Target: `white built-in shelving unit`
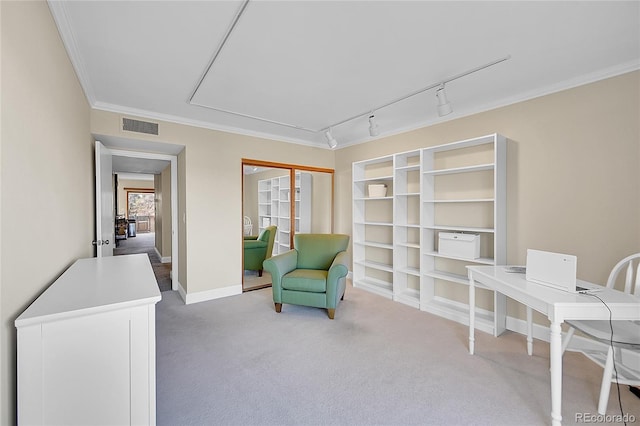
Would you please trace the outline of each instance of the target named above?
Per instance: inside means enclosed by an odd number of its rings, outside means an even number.
[[[279,254],[290,250],[290,237],[292,226],[296,233],[308,233],[311,229],[311,186],[312,178],[310,173],[302,172],[295,172],[294,197],[291,196],[290,176],[288,175],[258,181],[258,214],[259,222],[258,227],[260,232],[265,228],[272,225],[277,225],[277,230],[272,254]],[[295,205],[295,218],[291,221],[291,206],[292,198]]]
[[[506,263],[506,139],[498,133],[477,138],[414,150],[353,163],[353,282],[355,286],[422,310],[463,323],[468,323],[468,282],[465,266],[478,264],[491,265]],[[470,259],[446,255],[438,252],[438,241],[440,232],[455,232],[479,234],[481,243],[480,258]],[[504,296],[494,293],[492,306],[478,307],[477,328],[492,333],[498,333],[504,329],[506,302]],[[385,197],[370,197],[367,189],[370,184],[386,184],[388,189]]]

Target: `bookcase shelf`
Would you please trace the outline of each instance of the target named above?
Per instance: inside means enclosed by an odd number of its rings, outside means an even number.
[[[258,182],[258,218],[259,222],[258,227],[259,232],[272,224],[278,227],[274,243],[273,254],[283,253],[290,250],[290,235],[292,227],[291,218],[291,199],[294,199],[296,216],[293,225],[296,232],[310,232],[311,226],[311,174],[303,172],[296,172],[294,189],[295,193],[292,198],[291,193],[290,179],[289,175],[260,180]]]
[[[491,265],[506,264],[506,139],[497,133],[481,137],[403,152],[353,163],[353,215],[354,285],[399,302],[460,322],[468,322],[468,306],[462,301],[449,298],[448,286],[468,285],[464,264],[478,264]],[[471,259],[438,253],[440,232],[454,232],[480,234],[481,257]],[[485,311],[478,319],[478,328],[492,333],[497,327],[496,323],[504,319],[494,317],[493,312]],[[369,184],[385,184],[388,191],[384,197],[369,197],[368,188]],[[494,305],[503,302],[500,295],[494,295]],[[378,262],[381,257],[389,261]]]

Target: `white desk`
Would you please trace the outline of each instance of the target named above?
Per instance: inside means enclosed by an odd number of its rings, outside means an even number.
[[[84,259],[78,260],[15,320],[17,331],[18,424],[37,425],[42,424],[90,425],[95,424],[155,424],[155,305],[161,297],[148,256],[144,253],[124,256]]]
[[[468,266],[468,275],[470,283],[469,292],[469,350],[472,355],[474,351],[475,312],[475,290],[476,282],[485,287],[505,295],[547,316],[550,321],[550,343],[551,411],[552,422],[554,426],[561,424],[562,378],[562,345],[561,324],[566,320],[609,320],[610,312],[599,299],[588,295],[572,294],[527,281],[524,274],[506,273],[503,266]],[[606,302],[611,310],[613,320],[640,320],[640,299],[616,290],[604,288],[578,279],[578,285],[588,288],[596,287],[604,289],[596,295]]]

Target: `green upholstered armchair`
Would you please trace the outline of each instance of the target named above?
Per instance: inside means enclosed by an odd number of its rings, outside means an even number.
[[[349,236],[341,234],[295,234],[294,239],[294,249],[264,261],[264,269],[271,273],[273,298],[276,312],[281,312],[282,303],[301,305],[327,309],[329,318],[334,319],[335,311],[339,301],[343,299],[346,286],[347,265],[348,261],[346,250],[349,242]]]
[[[262,276],[263,264],[264,260],[270,258],[272,253],[277,227],[275,226],[269,226],[262,231],[259,236],[244,236],[244,270],[253,270],[258,271],[260,277]]]

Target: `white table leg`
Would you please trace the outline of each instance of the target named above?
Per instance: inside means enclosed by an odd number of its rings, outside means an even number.
[[[552,426],[560,426],[562,418],[561,412],[562,394],[562,342],[561,325],[557,322],[552,322],[550,326],[550,353],[551,387],[551,404],[552,408],[551,412],[552,422]]]
[[[533,352],[533,337],[532,339],[533,329],[532,308],[528,306],[527,306],[526,310],[527,320],[527,351],[529,356],[531,356]]]
[[[475,285],[471,272],[469,275],[470,284],[469,287],[469,350],[470,354],[474,355],[474,343],[475,339],[474,335],[475,331]]]

